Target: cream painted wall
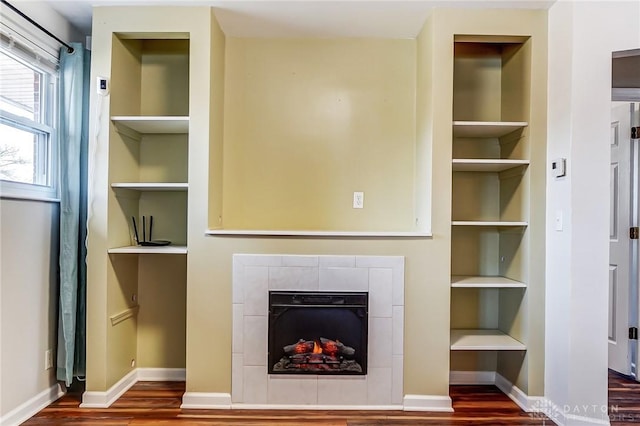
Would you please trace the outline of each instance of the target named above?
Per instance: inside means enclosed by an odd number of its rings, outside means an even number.
[[[58,232],[58,221],[59,207],[58,203],[1,199],[0,204],[0,420],[12,410],[56,384],[55,369],[44,371],[44,352],[51,347],[55,356],[57,321],[57,271],[59,243]],[[82,35],[44,1],[29,1],[15,4],[21,10],[66,41],[84,41]],[[1,9],[3,23],[16,24],[22,34],[29,32],[33,33],[31,37],[48,50],[58,51],[59,45],[2,5]]]
[[[411,231],[415,229],[414,187],[416,48],[414,40],[354,39],[249,39],[228,38],[226,45],[226,68],[224,140],[223,229],[275,229],[365,231]],[[352,209],[353,191],[364,191],[365,209]]]
[[[607,328],[609,220],[609,149],[611,100],[611,55],[613,51],[639,48],[640,42],[637,19],[640,14],[640,2],[618,1],[575,2],[561,1],[554,4],[549,11],[549,97],[548,158],[564,157],[568,159],[568,173],[566,178],[557,180],[550,177],[547,189],[547,221],[552,224],[557,212],[563,212],[565,228],[561,233],[547,227],[546,346],[545,396],[559,407],[559,425],[608,424],[606,413],[607,397]]]
[[[57,224],[59,207],[57,203],[10,200],[2,199],[0,203],[0,374],[0,418],[17,407],[55,384],[55,369],[44,370],[45,351],[52,348],[55,357],[57,321],[57,274],[59,237]]]

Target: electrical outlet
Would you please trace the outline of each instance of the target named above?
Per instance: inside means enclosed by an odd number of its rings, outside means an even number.
[[[364,192],[354,192],[353,195],[353,208],[356,209],[362,209],[364,206]]]
[[[132,359],[131,362],[131,367],[134,368],[136,364],[136,363],[135,359]]]
[[[49,369],[53,368],[53,358],[52,351],[53,350],[49,349],[45,351],[45,370],[49,370]]]

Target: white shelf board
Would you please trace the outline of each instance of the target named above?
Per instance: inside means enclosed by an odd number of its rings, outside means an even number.
[[[528,122],[501,122],[467,121],[453,121],[453,135],[456,137],[481,138],[498,138],[517,130],[528,126]]]
[[[356,238],[360,237],[365,238],[369,237],[374,238],[425,238],[432,237],[432,233],[428,232],[410,231],[406,232],[398,231],[323,231],[301,230],[260,230],[230,229],[209,229],[205,231],[205,235],[214,236],[296,236],[319,237],[351,237]]]
[[[500,351],[505,350],[526,350],[526,346],[517,340],[499,330],[487,329],[451,329],[451,350],[496,350]]]
[[[526,284],[522,282],[517,281],[501,276],[451,276],[451,286],[455,288],[526,288]]]
[[[159,183],[155,182],[145,183],[140,183],[120,182],[118,183],[112,183],[111,187],[115,189],[124,189],[140,191],[166,191],[164,192],[173,191],[188,191],[188,183]]]
[[[522,166],[526,166],[530,164],[529,160],[518,160],[496,159],[452,159],[452,170],[455,171],[480,172],[500,172]]]
[[[184,134],[188,133],[189,127],[189,116],[112,116],[111,119],[116,125],[120,125],[142,134]]]
[[[113,254],[179,254],[177,255],[187,254],[187,246],[169,245],[167,246],[132,246],[120,247],[108,249],[108,253]]]
[[[455,221],[455,220],[451,222],[453,226],[466,226],[489,227],[524,227],[528,226],[528,222],[518,221]]]

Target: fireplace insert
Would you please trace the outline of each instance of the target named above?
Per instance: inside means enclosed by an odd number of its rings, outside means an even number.
[[[269,291],[268,374],[367,375],[368,292],[315,292]]]

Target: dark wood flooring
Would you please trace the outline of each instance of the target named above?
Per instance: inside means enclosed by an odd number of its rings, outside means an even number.
[[[609,415],[612,426],[634,425],[636,426],[640,425],[640,383],[622,375],[609,371]]]
[[[138,382],[108,409],[79,409],[81,393],[69,393],[27,421],[22,425],[84,425],[107,426],[138,425],[249,426],[298,425],[315,426],[387,426],[422,425],[553,425],[551,421],[540,415],[522,412],[516,404],[494,386],[451,386],[450,392],[455,413],[433,413],[389,411],[250,410],[181,410],[180,406],[185,387],[184,382]],[[640,384],[610,371],[609,376],[609,399],[611,424],[617,426],[640,425]]]

